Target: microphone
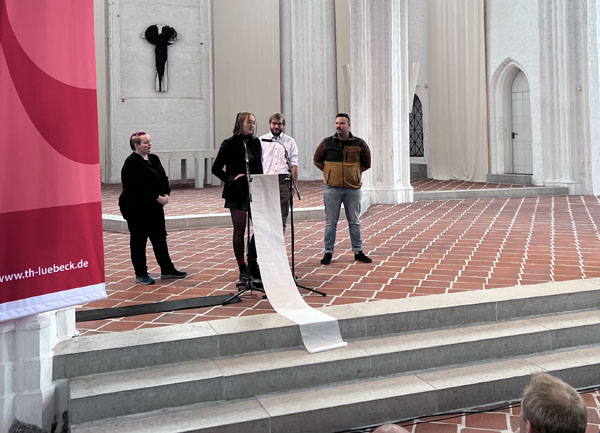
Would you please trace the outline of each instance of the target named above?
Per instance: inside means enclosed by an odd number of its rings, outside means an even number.
[[[262,138],[261,141],[266,142],[275,142],[275,140],[267,138]]]
[[[243,140],[243,142],[245,150],[245,160],[247,167],[249,163],[249,160],[247,148],[247,140]]]

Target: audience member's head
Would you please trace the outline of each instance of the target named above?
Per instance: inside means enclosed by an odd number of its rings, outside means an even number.
[[[395,424],[384,424],[379,427],[372,432],[373,433],[410,433],[406,429],[402,427]]]
[[[587,411],[584,401],[574,388],[560,379],[544,373],[540,373],[533,376],[531,381],[524,390],[522,405],[522,425],[520,429],[520,433],[585,433],[587,424]]]

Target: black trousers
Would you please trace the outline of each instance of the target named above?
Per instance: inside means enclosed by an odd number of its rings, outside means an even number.
[[[161,273],[166,274],[170,273],[175,269],[169,255],[166,239],[167,235],[165,223],[164,210],[160,207],[147,212],[142,215],[129,216],[127,220],[128,227],[130,234],[130,243],[131,259],[136,276],[143,276],[147,274],[146,251],[147,240],[150,239],[156,259],[161,269]]]
[[[282,218],[283,231],[285,233],[287,221],[289,213],[290,207],[290,180],[283,180],[288,176],[280,174],[279,177],[280,203]]]

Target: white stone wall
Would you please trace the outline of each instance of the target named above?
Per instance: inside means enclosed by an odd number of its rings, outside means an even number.
[[[424,158],[411,158],[411,162],[426,163],[429,167],[429,104],[428,81],[428,58],[427,35],[427,2],[422,0],[408,0],[408,48],[409,64],[415,63],[419,63],[419,73],[415,92],[422,104],[423,118],[423,132]],[[428,166],[428,173],[431,174],[430,169]]]
[[[210,0],[182,0],[175,2],[167,0],[159,0],[149,3],[143,0],[116,0],[109,4],[108,10],[110,113],[110,138],[106,158],[106,173],[109,182],[119,182],[122,163],[130,151],[128,140],[131,133],[140,130],[151,133],[154,150],[214,149],[212,56]],[[181,38],[168,48],[168,91],[159,93],[155,89],[154,46],[141,37],[149,25],[165,24],[175,28]],[[178,161],[172,161],[171,178],[179,178]],[[189,164],[188,175],[192,176],[193,164]]]
[[[48,431],[56,417],[58,424],[57,431],[61,431],[62,413],[67,410],[68,400],[67,389],[63,386],[52,382],[52,349],[60,341],[74,336],[76,332],[75,323],[75,308],[69,308],[40,314],[0,323],[0,431],[8,431],[11,423],[16,418],[23,422],[34,424]]]
[[[590,0],[588,12],[588,43],[587,47],[588,53],[589,78],[586,86],[589,96],[590,140],[590,148],[589,157],[592,175],[592,193],[596,195],[600,195],[600,122],[596,121],[600,118],[600,32],[598,28],[600,21],[600,4],[595,0]]]
[[[520,68],[527,78],[530,89],[531,107],[533,168],[534,182],[543,183],[542,151],[541,132],[543,126],[541,122],[540,63],[538,2],[527,0],[486,0],[486,29],[487,65],[490,126],[490,173],[505,173],[508,165],[506,150],[511,143],[510,112],[504,104],[507,97],[510,104],[510,86],[515,75]]]
[[[533,183],[539,185],[555,185],[568,186],[571,194],[598,194],[600,190],[600,131],[597,120],[600,112],[598,52],[598,5],[596,0],[564,0],[552,2],[534,2],[527,0],[486,0],[486,23],[490,137],[491,173],[504,173],[509,165],[507,149],[510,145],[510,110],[504,102],[507,96],[506,91],[518,69],[523,70],[530,86],[532,133]]]
[[[106,56],[107,52],[107,36],[106,13],[106,5],[104,1],[100,0],[94,0],[94,25],[96,60],[96,80],[98,108],[98,137],[100,157],[100,175],[102,182],[107,180],[105,171],[106,161],[106,147],[108,140],[108,109],[107,105],[108,101],[107,86],[107,60]]]

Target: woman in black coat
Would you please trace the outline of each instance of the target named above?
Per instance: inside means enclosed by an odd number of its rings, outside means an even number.
[[[151,138],[146,132],[135,132],[130,138],[130,146],[133,151],[125,160],[121,173],[123,190],[119,198],[119,206],[122,214],[127,222],[130,235],[130,242],[131,258],[136,277],[136,282],[145,285],[154,284],[154,279],[148,275],[145,255],[147,240],[150,238],[157,261],[161,269],[161,279],[184,278],[188,273],[176,270],[170,258],[166,241],[167,234],[163,207],[169,202],[170,187],[168,179],[158,156],[151,154]]]
[[[212,173],[224,182],[223,192],[222,196],[225,200],[224,208],[229,208],[233,225],[233,248],[240,272],[240,280],[245,280],[247,276],[247,269],[244,257],[244,235],[246,227],[247,212],[249,211],[248,200],[248,180],[246,174],[246,154],[248,158],[249,172],[253,174],[262,174],[262,153],[260,140],[254,136],[255,128],[255,116],[248,112],[242,112],[237,115],[233,131],[233,136],[223,141],[212,167]],[[252,235],[248,252],[248,265],[252,278],[260,279],[260,274],[254,240]]]

